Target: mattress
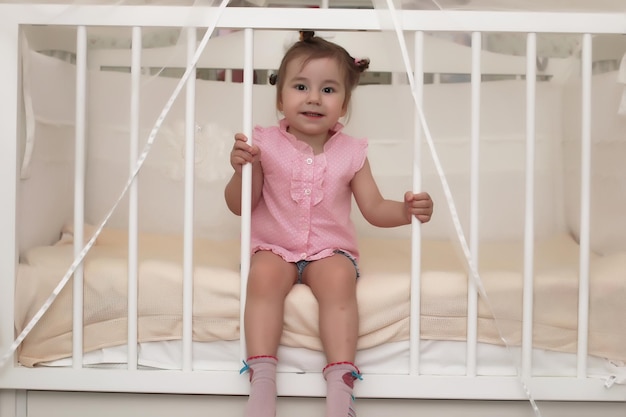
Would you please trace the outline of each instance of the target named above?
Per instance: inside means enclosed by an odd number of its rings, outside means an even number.
[[[407,341],[409,336],[410,244],[406,239],[361,238],[361,277],[357,287],[360,310],[359,351]],[[579,246],[569,235],[562,234],[535,243],[534,316],[533,346],[537,349],[571,354],[577,351],[578,266]],[[125,230],[105,229],[84,261],[84,351],[89,352],[127,344],[127,234]],[[182,332],[183,236],[141,233],[139,238],[138,299],[138,342],[180,341]],[[194,246],[193,341],[203,343],[239,340],[239,243],[235,241],[216,241],[197,239]],[[422,245],[421,274],[421,340],[466,341],[468,275],[453,241],[423,241]],[[478,271],[488,297],[479,299],[478,318],[478,342],[491,345],[512,347],[520,345],[522,307],[523,245],[519,242],[481,243]],[[626,361],[626,323],[615,318],[626,315],[626,279],[626,253],[617,253],[610,256],[591,255],[589,342],[589,355],[616,361]],[[65,227],[58,242],[26,251],[20,261],[16,286],[16,329],[20,332],[48,297],[73,260],[73,235],[71,227]],[[19,351],[19,362],[26,367],[70,357],[72,349],[71,285],[68,285],[22,344]],[[316,302],[308,287],[296,284],[286,300],[284,331],[281,343],[282,348],[302,348],[321,353]],[[86,227],[86,236],[90,237],[94,228]]]

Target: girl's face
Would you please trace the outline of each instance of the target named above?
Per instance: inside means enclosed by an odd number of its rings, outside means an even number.
[[[285,80],[280,94],[279,109],[283,113],[289,124],[289,131],[299,139],[309,143],[313,141],[326,140],[330,129],[334,127],[340,118],[346,114],[344,78],[335,60],[328,58],[312,59],[303,66],[304,58],[292,60],[286,67]]]

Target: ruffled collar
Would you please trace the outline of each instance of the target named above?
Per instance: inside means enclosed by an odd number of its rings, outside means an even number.
[[[278,127],[280,131],[284,137],[288,139],[293,146],[297,149],[307,152],[312,152],[312,147],[305,142],[299,140],[292,134],[287,131],[289,125],[285,117],[279,121]],[[343,130],[344,126],[342,123],[337,122],[330,131],[332,132],[332,135],[324,145],[325,149],[338,135]]]

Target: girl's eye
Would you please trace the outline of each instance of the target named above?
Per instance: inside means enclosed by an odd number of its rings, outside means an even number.
[[[334,92],[334,88],[330,87],[326,87],[321,90],[325,93],[330,93]]]
[[[302,91],[306,90],[306,86],[302,84],[297,84],[296,86],[295,84],[295,89],[301,91]]]

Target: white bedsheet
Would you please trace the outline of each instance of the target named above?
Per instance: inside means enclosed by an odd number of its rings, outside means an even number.
[[[466,342],[432,341],[425,340],[420,343],[420,362],[419,371],[421,375],[455,376],[466,375]],[[365,374],[407,374],[409,367],[409,343],[405,341],[390,343],[359,351],[356,360],[360,370]],[[199,371],[218,370],[238,370],[243,366],[238,341],[219,341],[215,342],[194,342],[192,368]],[[476,375],[481,376],[510,376],[517,375],[520,367],[521,350],[517,347],[505,347],[488,344],[478,344],[476,351]],[[180,341],[142,342],[138,349],[138,367],[145,368],[175,370],[181,369],[183,348]],[[576,355],[535,349],[533,353],[533,376],[545,377],[576,376],[577,366]],[[324,355],[318,351],[280,346],[278,372],[319,372],[326,365]],[[84,367],[127,368],[127,346],[116,346],[87,353],[83,358]],[[626,382],[626,364],[590,356],[587,363],[588,376],[618,383]],[[64,359],[43,363],[39,366],[60,367],[68,367],[72,365],[72,358]]]

